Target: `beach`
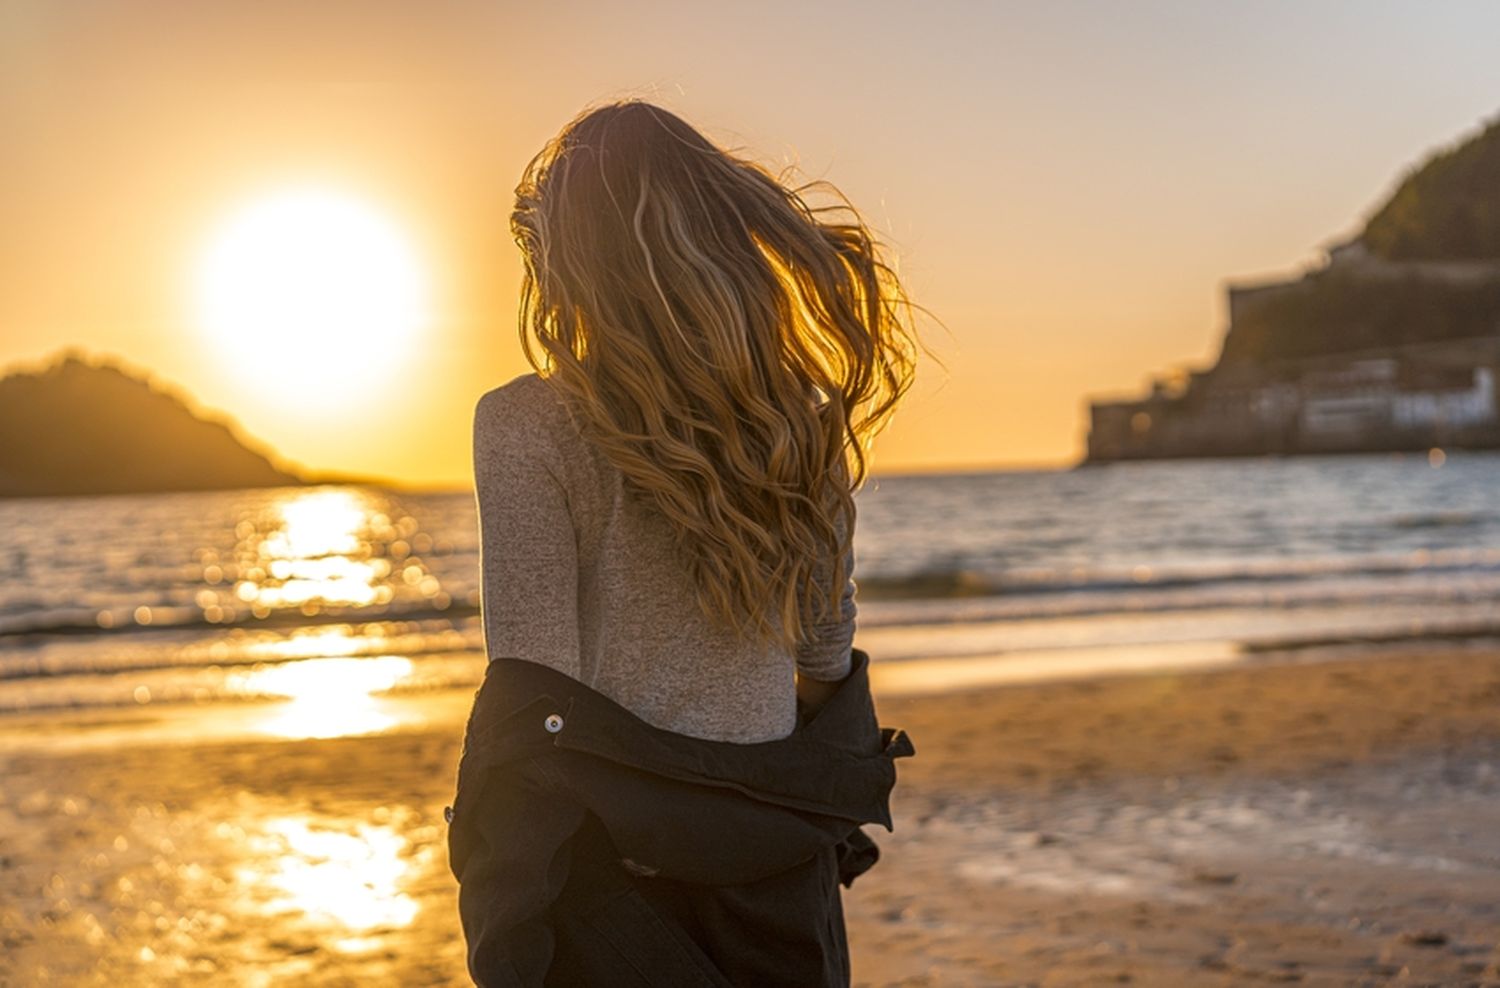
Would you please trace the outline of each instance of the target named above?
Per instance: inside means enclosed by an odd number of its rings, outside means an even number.
[[[918,754],[900,762],[893,834],[873,828],[884,857],[845,894],[857,985],[1500,984],[1500,649],[1476,643],[1293,652],[1223,669],[1137,673],[918,695],[877,695],[881,722],[910,732]],[[450,801],[469,689],[446,689],[403,699],[426,713],[383,733],[316,739],[172,729],[205,713],[193,706],[11,716],[0,729],[0,985],[467,984],[441,810]],[[274,716],[278,704],[253,703],[222,717]]]

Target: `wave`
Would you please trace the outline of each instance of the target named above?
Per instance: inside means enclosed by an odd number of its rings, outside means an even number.
[[[1468,527],[1482,527],[1494,521],[1496,516],[1485,512],[1461,511],[1434,511],[1400,515],[1386,522],[1393,528],[1410,530],[1417,529]]]
[[[1197,610],[1225,607],[1288,607],[1429,600],[1439,603],[1500,598],[1500,548],[1422,550],[1399,554],[1312,558],[1263,558],[1210,563],[1055,567],[1017,567],[997,572],[966,566],[957,560],[922,571],[855,573],[862,624],[931,623],[954,620],[953,609],[961,609],[963,619],[998,620]],[[386,621],[465,621],[482,613],[475,594],[454,598],[400,598],[385,604],[358,606],[323,605],[315,614],[287,606],[258,615],[249,610],[222,611],[214,621],[198,606],[144,604],[144,622],[131,605],[46,607],[12,599],[0,618],[0,642],[23,646],[63,637],[125,637],[177,632],[273,631],[343,624],[364,625]]]
[[[1404,575],[1483,575],[1500,573],[1500,549],[1455,549],[1451,550],[1420,550],[1398,555],[1373,555],[1346,557],[1263,559],[1201,564],[1144,564],[1066,568],[1020,567],[997,572],[959,565],[887,574],[855,575],[861,599],[934,599],[1195,588],[1226,584],[1263,584],[1294,583],[1333,578]]]
[[[457,651],[484,653],[483,635],[477,621],[460,619],[446,613],[441,619],[428,616],[403,620],[378,619],[324,624],[315,627],[295,626],[288,635],[283,628],[238,629],[228,634],[215,634],[184,642],[179,633],[84,639],[61,637],[33,648],[0,652],[0,682],[169,669],[194,669],[276,664],[320,658],[366,658],[394,654],[413,657]]]
[[[261,616],[247,610],[211,622],[201,608],[149,606],[150,618],[145,622],[134,620],[132,608],[114,608],[105,612],[92,608],[40,609],[0,615],[0,639],[25,639],[31,637],[73,635],[125,635],[175,630],[279,629],[355,622],[362,623],[391,620],[419,620],[431,618],[460,619],[479,615],[479,604],[455,601],[450,603],[399,600],[376,606],[326,608],[311,615],[294,608],[274,609]],[[112,616],[101,624],[101,613],[108,613]],[[115,618],[117,612],[125,616]]]

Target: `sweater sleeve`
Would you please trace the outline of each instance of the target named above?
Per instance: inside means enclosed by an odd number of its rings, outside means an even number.
[[[473,459],[480,534],[483,624],[487,656],[518,658],[544,664],[574,678],[579,678],[578,569],[576,536],[568,506],[561,456],[544,420],[503,388],[481,397],[474,416]]]
[[[852,542],[845,555],[846,574],[836,615],[833,620],[816,625],[809,639],[797,652],[797,666],[800,673],[812,679],[827,681],[842,680],[851,668],[851,651],[855,628],[857,609],[855,600],[856,586],[854,579],[854,554]],[[832,560],[828,559],[815,570],[815,579],[831,582],[833,578]]]

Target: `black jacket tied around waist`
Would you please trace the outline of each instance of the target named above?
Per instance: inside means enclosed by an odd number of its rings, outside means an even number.
[[[914,753],[905,733],[878,725],[868,683],[868,654],[855,647],[850,672],[824,706],[783,739],[749,744],[704,740],[653,727],[599,692],[549,667],[511,657],[491,660],[468,721],[453,806],[447,810],[450,866],[459,884],[459,909],[472,977],[478,985],[812,986],[848,984],[849,969],[839,884],[850,885],[879,855],[859,825],[877,823],[892,828],[888,797],[895,781],[894,759]]]

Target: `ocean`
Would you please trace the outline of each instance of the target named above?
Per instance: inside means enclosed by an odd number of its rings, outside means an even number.
[[[1196,666],[1412,643],[1454,648],[1500,636],[1500,455],[1456,452],[1440,462],[1421,455],[1124,463],[1065,470],[873,477],[859,495],[855,548],[859,646],[871,654],[884,689],[905,691],[1146,667]],[[47,711],[105,712],[189,705],[221,711],[272,701],[304,705],[300,717],[280,720],[282,733],[319,736],[379,728],[378,698],[477,687],[484,665],[476,514],[469,492],[411,493],[354,485],[219,492],[0,501],[0,719]]]

